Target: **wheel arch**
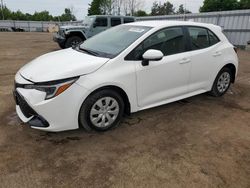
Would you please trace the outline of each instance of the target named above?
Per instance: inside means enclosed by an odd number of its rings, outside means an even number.
[[[232,81],[230,82],[234,83],[235,82],[236,72],[236,66],[234,64],[230,63],[227,64],[220,69],[221,70],[224,68],[229,68],[231,70],[232,76]]]
[[[84,33],[79,31],[71,31],[67,36],[67,38],[74,36],[78,36],[84,40],[86,40],[87,39]]]
[[[125,108],[125,113],[126,115],[130,115],[131,113],[131,106],[129,98],[126,92],[121,87],[113,85],[107,85],[96,89],[89,94],[84,101],[85,102],[89,96],[90,96],[102,90],[106,90],[107,89],[112,90],[118,93],[122,98],[124,102]]]

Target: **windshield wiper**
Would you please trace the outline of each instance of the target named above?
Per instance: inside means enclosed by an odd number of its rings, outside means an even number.
[[[79,49],[91,55],[97,56],[101,55],[99,53],[91,50],[79,47]]]

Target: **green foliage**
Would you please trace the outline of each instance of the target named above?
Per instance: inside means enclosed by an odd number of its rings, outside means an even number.
[[[240,9],[250,9],[250,0],[240,0],[239,5]]]
[[[101,15],[102,14],[101,11],[101,7],[100,9],[101,1],[103,0],[94,0],[89,4],[88,15]]]
[[[64,13],[60,16],[57,16],[53,17],[48,11],[36,12],[32,15],[27,13],[23,13],[19,10],[15,12],[13,12],[5,6],[4,5],[3,11],[0,8],[0,17],[1,21],[3,19],[2,15],[2,11],[4,14],[4,19],[7,20],[18,20],[37,21],[72,21],[70,20],[75,21],[76,19],[76,18],[72,13],[70,9],[66,8]]]
[[[204,0],[204,3],[202,7],[200,7],[200,12],[205,12],[222,11],[231,10],[235,10],[240,8],[240,3],[236,0]]]
[[[173,5],[174,4],[172,4],[168,1],[167,1],[163,4],[159,3],[155,1],[153,4],[151,11],[151,15],[153,16],[158,15],[168,15],[175,14],[175,9]]]
[[[192,12],[186,9],[185,9],[183,4],[181,4],[176,12],[176,14],[187,14],[192,13]]]
[[[135,16],[139,17],[148,16],[146,12],[142,10],[139,10],[135,12],[134,15]]]
[[[93,0],[89,5],[88,13],[89,17],[91,15],[108,15],[112,14],[113,2],[114,4],[113,0]]]

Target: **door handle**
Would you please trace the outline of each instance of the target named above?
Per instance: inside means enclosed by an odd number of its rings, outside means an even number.
[[[180,64],[186,64],[190,62],[192,60],[188,58],[183,58],[180,62]]]
[[[214,57],[221,56],[223,54],[219,51],[215,52],[213,55]]]

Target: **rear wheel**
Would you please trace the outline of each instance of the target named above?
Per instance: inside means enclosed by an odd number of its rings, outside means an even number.
[[[124,113],[124,104],[123,100],[120,95],[116,92],[112,90],[102,90],[89,96],[85,101],[81,108],[79,115],[79,122],[83,127],[88,129],[88,127],[98,131],[105,131],[110,129],[118,125]]]
[[[232,72],[229,68],[225,67],[218,73],[218,74],[215,80],[211,91],[210,90],[210,94],[216,97],[218,97],[224,95],[226,93],[230,86],[232,81]]]
[[[65,48],[68,48],[76,46],[84,41],[83,40],[81,37],[77,36],[72,36],[67,39],[65,44]]]

